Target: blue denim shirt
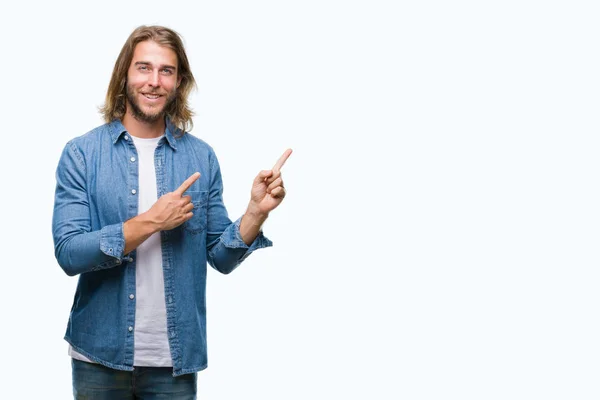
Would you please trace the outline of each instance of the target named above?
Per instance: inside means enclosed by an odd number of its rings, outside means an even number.
[[[133,370],[136,284],[136,251],[124,255],[125,243],[122,223],[138,215],[138,170],[136,149],[121,121],[115,120],[68,142],[63,150],[56,172],[56,188],[52,227],[56,259],[69,276],[80,275],[65,337],[75,350],[95,362],[120,370]],[[175,190],[194,172],[199,171],[201,176],[185,194],[191,196],[193,204],[193,217],[175,229],[161,232],[162,256],[168,336],[175,376],[203,370],[207,365],[206,318],[205,289],[208,263],[221,273],[228,274],[255,250],[273,245],[261,232],[249,247],[244,243],[239,232],[240,217],[235,223],[229,219],[222,197],[223,187],[219,164],[212,148],[203,141],[187,133],[175,138],[176,129],[168,120],[165,135],[159,142],[154,157],[158,197]]]

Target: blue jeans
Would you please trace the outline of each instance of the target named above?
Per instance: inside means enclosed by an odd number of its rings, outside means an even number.
[[[124,371],[112,369],[101,365],[72,359],[72,374],[74,399],[115,400],[129,400],[140,399],[147,400],[162,399],[185,400],[195,400],[197,389],[197,374],[195,373],[172,377],[172,367],[135,367],[134,371]]]

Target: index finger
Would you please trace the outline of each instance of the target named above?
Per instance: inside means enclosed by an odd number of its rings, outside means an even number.
[[[279,159],[276,163],[273,168],[274,171],[278,171],[281,169],[288,158],[292,153],[292,149],[287,149]]]
[[[194,182],[200,177],[200,172],[196,172],[193,174],[183,182],[181,186],[174,191],[174,193],[176,193],[182,196],[184,192],[189,189]]]

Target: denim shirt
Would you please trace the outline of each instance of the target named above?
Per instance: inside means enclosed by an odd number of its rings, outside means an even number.
[[[115,120],[68,142],[63,150],[56,172],[56,187],[52,226],[56,260],[69,276],[80,275],[64,339],[78,352],[93,361],[115,369],[132,371],[134,355],[136,251],[124,254],[123,222],[138,215],[138,171],[136,147],[120,120]],[[178,227],[160,233],[161,238],[168,337],[175,377],[207,368],[206,314],[206,294],[207,262],[220,273],[228,274],[255,250],[273,245],[261,232],[250,246],[245,245],[238,230],[241,218],[234,222],[230,220],[222,199],[223,187],[219,165],[212,147],[188,133],[175,137],[176,128],[167,120],[165,135],[159,142],[154,157],[158,197],[175,190],[194,172],[199,171],[202,175],[186,192],[193,200],[193,217]]]

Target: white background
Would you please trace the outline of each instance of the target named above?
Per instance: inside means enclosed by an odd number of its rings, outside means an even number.
[[[234,220],[245,210],[253,177],[262,169],[269,168],[288,146],[294,150],[283,171],[289,195],[264,226],[276,246],[253,254],[237,271],[225,277],[210,269],[207,288],[209,368],[199,374],[199,399],[600,399],[599,241],[600,237],[599,143],[600,65],[598,10],[593,1],[247,1],[205,2],[13,2],[0,12],[2,127],[2,270],[0,285],[3,398],[68,399],[71,394],[70,364],[63,338],[77,279],[66,276],[54,260],[51,227],[55,168],[64,143],[102,123],[96,107],[102,104],[115,60],[129,33],[140,24],[163,24],[182,34],[199,88],[190,100],[196,113],[194,133],[213,146],[219,157],[225,182],[225,202]]]

